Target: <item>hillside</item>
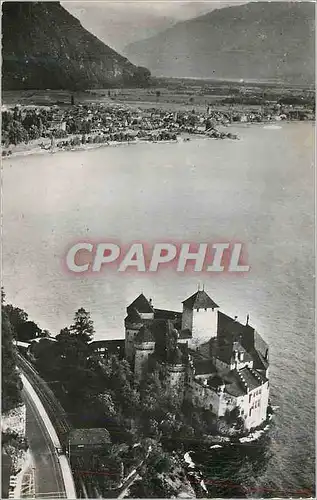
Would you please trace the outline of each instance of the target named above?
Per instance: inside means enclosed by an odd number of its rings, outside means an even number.
[[[132,62],[147,66],[156,76],[259,80],[270,80],[300,84],[314,83],[314,4],[306,2],[255,2],[242,5],[229,7],[213,11],[197,18],[178,23],[173,27],[153,37],[128,45],[124,51]]]
[[[90,32],[97,36],[100,40],[121,53],[125,46],[130,43],[153,36],[175,24],[177,21],[171,17],[160,15],[155,9],[153,13],[151,8],[143,2],[132,2],[128,3],[118,2],[109,2],[106,6],[104,2],[89,2],[84,3],[72,2],[67,1],[61,3],[62,6],[75,17],[79,19],[82,25]]]
[[[150,74],[145,68],[138,68],[83,28],[79,21],[68,12],[57,2],[4,2],[2,6],[2,50],[3,64],[2,69],[3,81],[3,89],[9,90],[20,89],[80,89],[97,87],[146,85]]]

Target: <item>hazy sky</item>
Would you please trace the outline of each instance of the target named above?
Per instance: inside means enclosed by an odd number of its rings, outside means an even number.
[[[160,1],[152,0],[119,0],[115,1],[105,0],[99,2],[92,0],[86,1],[62,1],[61,3],[66,9],[80,20],[84,27],[93,33],[106,43],[121,52],[125,45],[129,43],[152,35],[169,27],[179,21],[199,16],[218,8],[225,7],[236,4],[248,3],[239,0],[230,2],[226,1],[213,1],[189,0],[191,1],[167,0]]]
[[[97,1],[93,0],[81,1],[68,0],[60,2],[69,12],[80,20],[83,26],[107,44],[118,51],[124,54],[124,47],[129,43],[149,37],[170,27],[177,22],[202,15],[215,9],[248,3],[251,1],[231,0],[211,0],[207,1],[195,0],[158,0],[105,0]]]
[[[111,11],[116,10],[126,17],[130,11],[148,13],[152,15],[173,17],[176,20],[180,20],[198,16],[215,9],[236,4],[248,3],[240,0],[227,1],[223,0],[212,0],[208,1],[194,0],[185,1],[181,0],[163,0],[159,1],[155,0],[119,0],[115,1],[111,0],[94,1],[96,0],[78,1],[63,1],[62,3],[68,10],[95,9],[99,11],[103,11],[111,9]]]

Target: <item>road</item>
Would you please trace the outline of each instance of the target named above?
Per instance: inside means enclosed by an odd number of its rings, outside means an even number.
[[[36,390],[36,392],[46,411],[54,427],[61,442],[65,445],[65,438],[68,434],[70,429],[70,425],[68,421],[67,416],[61,405],[48,385],[39,375],[30,362],[18,353],[17,357],[18,361],[18,365],[22,371],[27,377],[29,381]]]
[[[53,444],[40,415],[36,407],[31,398],[24,388],[22,394],[26,407],[26,433],[35,468],[35,493],[37,498],[66,498],[62,473],[56,452]]]

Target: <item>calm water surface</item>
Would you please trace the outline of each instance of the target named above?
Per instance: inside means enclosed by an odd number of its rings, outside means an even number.
[[[126,307],[141,291],[153,299],[155,306],[180,309],[180,302],[196,291],[198,281],[205,283],[205,288],[226,314],[237,315],[242,322],[250,313],[250,321],[270,345],[271,365],[270,381],[273,404],[279,405],[271,431],[262,448],[249,447],[229,454],[225,449],[195,457],[202,465],[206,479],[220,478],[256,488],[252,496],[303,496],[298,490],[312,487],[314,474],[314,417],[315,407],[314,374],[314,192],[313,146],[314,128],[310,123],[282,124],[280,129],[264,129],[261,125],[239,127],[240,141],[197,140],[178,144],[146,144],[10,159],[3,162],[3,237],[4,285],[8,300],[28,311],[30,317],[53,333],[70,324],[75,311],[82,306],[91,311],[96,330],[96,338],[116,338],[124,336],[123,323]],[[62,262],[66,250],[74,240],[93,239],[105,241],[110,238],[124,242],[170,240],[203,242],[224,240],[239,240],[246,243],[251,271],[247,276],[180,274],[171,271],[135,275],[106,270],[96,277],[71,276],[64,272]],[[231,485],[226,492],[228,496],[237,496],[238,492]]]

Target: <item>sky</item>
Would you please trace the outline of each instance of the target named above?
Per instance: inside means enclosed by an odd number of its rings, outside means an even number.
[[[83,26],[113,48],[123,53],[126,44],[151,36],[171,26],[177,22],[202,15],[213,10],[232,5],[247,3],[246,1],[210,1],[192,0],[188,1],[178,0],[165,0],[161,1],[153,0],[119,0],[115,1],[105,0],[99,2],[90,0],[86,1],[62,1],[61,3],[69,12],[80,20]]]
[[[97,11],[115,10],[126,16],[130,12],[147,13],[153,15],[171,17],[177,21],[195,17],[215,9],[237,4],[248,3],[237,0],[228,1],[222,0],[212,0],[208,1],[194,0],[182,1],[184,0],[163,0],[159,1],[155,0],[107,0],[97,1],[93,0],[79,1],[71,1],[62,2],[65,8],[74,9],[95,9]]]
[[[207,1],[195,0],[118,0],[88,0],[84,1],[72,0],[61,1],[61,3],[69,12],[80,20],[83,26],[112,48],[123,54],[125,46],[132,42],[150,37],[172,26],[177,22],[196,17],[216,9],[247,3],[251,0],[211,0]],[[275,1],[290,1],[288,0],[271,0]]]

